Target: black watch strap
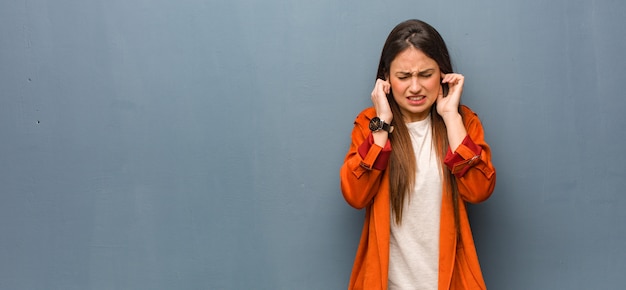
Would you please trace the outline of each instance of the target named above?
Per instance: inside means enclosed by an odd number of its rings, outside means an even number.
[[[391,133],[393,130],[393,126],[389,125],[391,124],[385,123],[383,120],[382,124],[382,128],[381,129],[389,133]]]

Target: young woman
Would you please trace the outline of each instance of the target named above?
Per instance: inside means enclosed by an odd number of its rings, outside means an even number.
[[[484,139],[484,132],[478,116],[467,107],[459,105],[465,77],[453,71],[447,48],[440,34],[428,24],[418,20],[409,20],[399,24],[391,31],[383,47],[375,85],[371,95],[373,107],[366,109],[357,116],[352,133],[352,143],[340,171],[342,193],[346,201],[357,209],[366,208],[365,221],[349,284],[349,289],[486,289],[479,264],[466,211],[465,202],[477,203],[486,200],[494,190],[496,175],[491,160],[490,148]]]

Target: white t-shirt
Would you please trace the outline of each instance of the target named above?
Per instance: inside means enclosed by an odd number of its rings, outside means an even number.
[[[410,134],[417,162],[415,186],[409,197],[405,199],[401,225],[396,224],[393,210],[391,214],[389,266],[389,275],[388,286],[390,290],[399,289],[438,289],[439,247],[440,217],[442,195],[442,185],[441,170],[432,141],[431,116],[424,120],[407,124]]]

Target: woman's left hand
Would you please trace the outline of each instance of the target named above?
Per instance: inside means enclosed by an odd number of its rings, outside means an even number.
[[[446,115],[454,114],[458,114],[458,107],[460,103],[460,100],[462,93],[464,81],[464,76],[460,74],[456,73],[441,74],[442,79],[441,84],[447,83],[449,87],[448,95],[444,97],[441,85],[436,105],[437,113],[445,119]]]

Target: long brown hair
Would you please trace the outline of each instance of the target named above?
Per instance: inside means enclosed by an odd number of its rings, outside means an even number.
[[[413,47],[421,51],[437,63],[441,72],[445,74],[453,72],[451,60],[445,42],[439,33],[431,25],[419,20],[407,20],[397,25],[390,33],[383,47],[377,74],[377,78],[388,80],[391,63],[397,55],[408,48]],[[400,224],[402,220],[402,210],[405,199],[412,190],[415,182],[416,168],[416,161],[409,133],[402,112],[393,97],[391,90],[387,97],[394,117],[391,124],[396,128],[389,136],[392,148],[389,165],[390,185],[390,201],[396,223]],[[449,144],[446,127],[442,118],[436,111],[436,104],[433,104],[430,110],[433,143],[443,175],[443,186],[446,192],[452,192],[451,196],[454,206],[454,212],[455,224],[458,232],[459,224],[458,189],[455,178],[443,163]],[[447,97],[448,89],[448,84],[443,84],[443,94]]]

